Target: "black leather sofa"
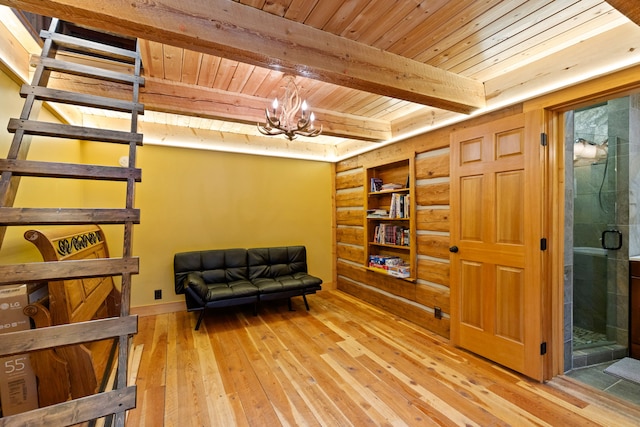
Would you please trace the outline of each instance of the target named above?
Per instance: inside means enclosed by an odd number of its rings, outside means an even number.
[[[287,246],[245,249],[238,248],[197,251],[177,253],[174,257],[175,293],[185,295],[188,311],[201,311],[195,329],[198,330],[206,309],[246,304],[253,304],[255,315],[260,301],[287,298],[291,310],[291,297],[302,296],[307,310],[310,309],[305,295],[313,294],[321,288],[322,280],[307,273],[306,250],[305,246]]]

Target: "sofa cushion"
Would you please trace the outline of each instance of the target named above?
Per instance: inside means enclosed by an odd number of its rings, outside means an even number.
[[[306,254],[306,248],[303,246],[289,246],[285,247],[255,248],[247,250],[248,255],[249,279],[254,280],[260,278],[269,278],[273,279],[298,273],[307,273]]]
[[[292,275],[285,275],[274,278],[268,278],[260,277],[252,280],[252,282],[259,290],[261,294],[283,292],[295,290],[320,290],[322,281],[318,278],[305,273],[296,273]]]
[[[242,281],[248,280],[246,249],[220,249],[214,250],[198,251],[179,253],[174,256],[175,289],[177,294],[184,292],[185,279],[191,272],[200,272],[202,277],[207,285],[216,283],[220,283]]]
[[[185,280],[185,286],[190,288],[205,302],[209,302],[227,299],[237,298],[257,295],[259,291],[257,287],[247,280],[239,280],[227,282],[207,282],[201,273],[197,272],[193,272],[188,274]]]

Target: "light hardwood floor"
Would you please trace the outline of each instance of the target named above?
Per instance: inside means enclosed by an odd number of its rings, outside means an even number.
[[[133,344],[145,344],[137,377],[138,393],[137,408],[129,412],[127,426],[296,426],[301,425],[350,426],[374,425],[505,426],[639,426],[640,408],[564,377],[559,377],[546,384],[537,383],[452,346],[446,340],[339,291],[323,291],[308,298],[312,310],[307,312],[300,297],[293,300],[295,312],[288,312],[286,301],[264,304],[256,317],[248,306],[209,312],[199,332],[194,330],[196,314],[183,312],[142,317]]]

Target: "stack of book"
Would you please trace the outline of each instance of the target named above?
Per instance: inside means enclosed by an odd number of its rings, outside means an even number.
[[[381,184],[381,190],[394,190],[404,188],[404,187],[402,184],[392,183]]]
[[[406,265],[403,259],[399,257],[390,256],[370,255],[369,258],[369,267],[379,272],[402,278],[410,277],[410,270],[408,265]]]
[[[409,228],[390,224],[379,224],[374,228],[373,243],[402,246],[409,246],[410,233]]]
[[[394,193],[392,195],[390,207],[389,212],[389,218],[409,218],[410,208],[410,194],[404,194]]]
[[[375,208],[377,209],[368,209],[367,212],[367,218],[375,219],[380,218],[389,218],[389,212],[385,209],[381,209]]]

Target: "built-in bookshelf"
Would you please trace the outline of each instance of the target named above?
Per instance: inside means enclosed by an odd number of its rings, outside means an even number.
[[[415,234],[413,182],[413,176],[414,163],[412,158],[367,168],[365,187],[366,196],[365,237],[365,267],[373,271],[407,280],[414,281],[415,273]]]

